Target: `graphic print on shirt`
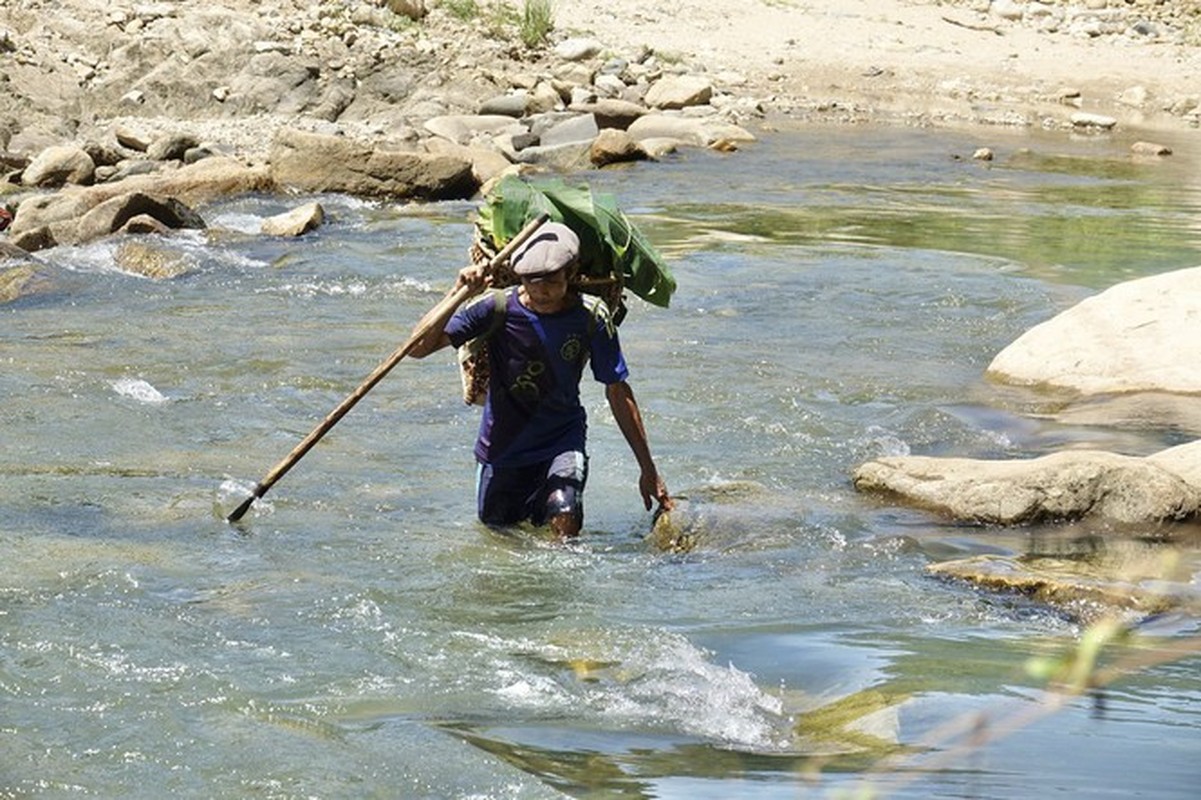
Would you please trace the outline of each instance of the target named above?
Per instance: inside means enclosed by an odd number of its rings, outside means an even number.
[[[536,403],[540,395],[537,379],[546,369],[545,362],[538,360],[528,361],[523,371],[515,379],[510,387],[510,392],[528,403]]]
[[[581,353],[585,351],[582,337],[573,334],[560,348],[559,353],[561,359],[568,363],[573,363],[580,359]]]
[[[562,313],[538,315],[521,305],[516,292],[506,292],[503,328],[489,339],[490,382],[475,449],[476,460],[500,466],[517,466],[544,460],[565,451],[585,451],[586,413],[580,402],[580,382],[585,365],[591,362],[594,379],[604,384],[626,379],[628,374],[615,331],[608,323],[603,305],[594,309],[588,297]],[[456,347],[487,330],[493,318],[495,294],[460,310],[447,325],[447,332]]]

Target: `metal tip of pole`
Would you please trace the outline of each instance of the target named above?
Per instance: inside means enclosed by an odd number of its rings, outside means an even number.
[[[258,497],[253,494],[244,501],[231,513],[226,518],[227,523],[234,523],[240,520],[247,512]]]

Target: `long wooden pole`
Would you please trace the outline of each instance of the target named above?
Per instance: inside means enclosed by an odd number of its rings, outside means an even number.
[[[410,338],[374,369],[366,379],[315,427],[307,436],[257,483],[251,495],[226,517],[228,522],[236,522],[244,516],[255,501],[260,498],[302,458],[381,380],[429,333],[438,320],[451,310],[456,308],[476,291],[467,285],[452,290],[424,316]],[[505,262],[516,248],[532,235],[549,217],[542,213],[529,223],[488,263],[487,268],[492,271]]]

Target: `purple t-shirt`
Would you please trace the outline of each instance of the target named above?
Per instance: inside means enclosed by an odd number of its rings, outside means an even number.
[[[519,303],[517,288],[505,291],[506,309],[503,327],[493,334],[488,345],[490,380],[475,450],[477,460],[497,466],[520,466],[547,460],[569,450],[585,451],[586,413],[579,400],[579,386],[585,363],[591,361],[593,377],[604,385],[628,379],[628,373],[615,328],[609,321],[609,312],[602,301],[587,295],[570,308],[553,314],[538,314]],[[456,312],[444,329],[456,348],[487,331],[493,323],[495,292],[487,294]]]

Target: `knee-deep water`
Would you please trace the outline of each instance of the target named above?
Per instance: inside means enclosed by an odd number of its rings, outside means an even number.
[[[654,452],[671,491],[709,500],[716,522],[690,553],[664,555],[649,544],[634,463],[596,385],[587,383],[591,465],[584,536],[564,546],[532,533],[497,535],[474,522],[472,447],[479,410],[462,406],[453,354],[403,362],[235,526],[223,516],[401,341],[467,262],[473,203],[394,204],[323,195],[328,224],[295,241],[258,236],[260,220],[309,198],[239,197],[199,208],[211,229],[162,242],[192,265],[185,277],[155,282],[114,268],[115,240],[42,252],[50,290],[0,307],[0,797],[577,797],[1016,796],[1193,798],[1201,788],[1201,664],[1195,608],[1143,624],[1139,638],[1106,653],[1122,677],[1084,696],[1061,698],[1025,669],[1029,658],[1072,653],[1084,628],[1057,609],[928,577],[927,563],[968,554],[1167,546],[1087,523],[1008,530],[963,526],[854,492],[849,475],[859,463],[885,453],[1025,458],[1081,444],[1141,455],[1196,437],[1196,431],[1068,426],[1047,415],[1048,398],[987,383],[982,373],[994,354],[1031,326],[1118,281],[1201,264],[1201,169],[1185,141],[1169,159],[1134,161],[1122,136],[1075,138],[1062,133],[821,128],[777,132],[733,155],[689,150],[664,162],[583,175],[596,189],[610,192],[670,261],[680,287],[667,311],[634,300],[621,334]],[[1178,548],[1195,577],[1198,548]],[[998,153],[993,163],[969,157],[986,144]]]

